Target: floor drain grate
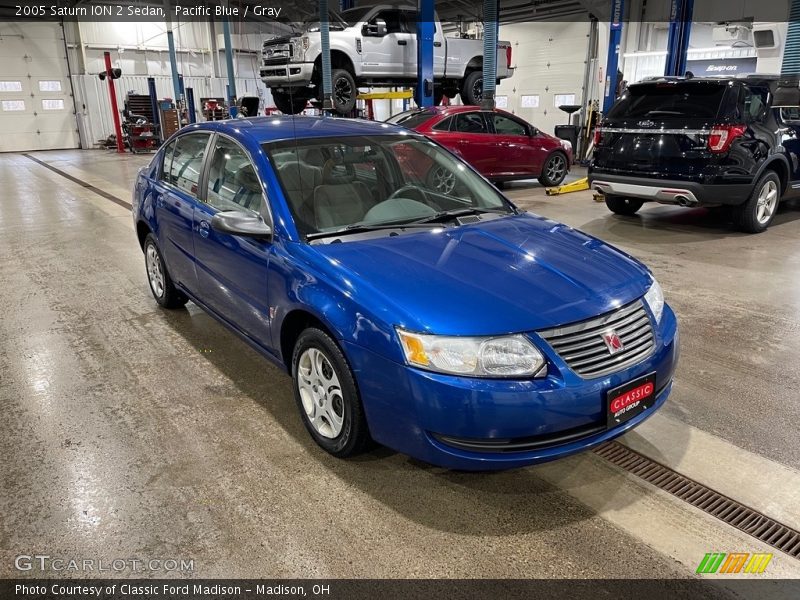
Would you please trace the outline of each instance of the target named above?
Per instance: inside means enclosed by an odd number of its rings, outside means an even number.
[[[800,532],[736,501],[653,460],[644,456],[616,441],[611,441],[600,446],[593,451],[608,461],[734,527],[795,558],[800,558]]]

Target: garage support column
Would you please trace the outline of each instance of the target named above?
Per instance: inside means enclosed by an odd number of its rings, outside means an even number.
[[[114,80],[112,76],[112,66],[110,52],[104,52],[105,67],[106,69],[105,78],[108,83],[111,108],[115,131],[117,151],[119,153],[125,153],[122,134],[119,110],[116,94]]]
[[[434,63],[434,35],[435,23],[434,8],[435,0],[418,0],[417,41],[417,70],[416,101],[420,107],[432,107],[434,103],[434,73],[433,69]]]
[[[327,114],[333,109],[332,100],[332,84],[331,61],[330,48],[329,9],[328,0],[319,0],[321,49],[322,85],[322,105],[323,113]]]
[[[790,13],[784,53],[781,70],[781,75],[800,75],[800,0],[792,0],[790,7]]]
[[[172,79],[174,95],[174,99],[177,108],[181,99],[180,90],[180,83],[177,63],[177,59],[171,22],[167,20],[167,37]]]
[[[620,47],[622,35],[624,12],[624,0],[612,0],[612,6],[610,24],[608,55],[606,71],[604,96],[602,113],[607,113],[616,100],[616,94],[618,83],[618,75]]]
[[[491,110],[495,108],[495,97],[497,74],[497,53],[499,6],[499,0],[483,0],[484,31],[483,48],[484,52],[483,61],[482,94],[481,108]]]
[[[231,40],[230,23],[226,17],[223,21],[223,31],[225,47],[226,66],[228,83],[228,96],[226,99],[229,106],[229,115],[235,116],[236,91],[235,80],[232,42]]]
[[[671,0],[670,20],[665,71],[665,76],[684,76],[686,69],[687,55],[692,22],[694,0]]]
[[[153,115],[153,123],[158,128],[160,124],[159,106],[155,78],[149,76],[147,80],[148,88],[148,92],[150,99],[151,107]]]

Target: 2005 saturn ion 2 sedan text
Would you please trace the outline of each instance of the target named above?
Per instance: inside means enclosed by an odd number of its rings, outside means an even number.
[[[359,452],[370,439],[429,463],[457,469],[485,470],[517,467],[569,455],[620,435],[645,420],[667,400],[678,355],[676,316],[665,303],[660,286],[643,265],[613,247],[562,224],[520,211],[476,172],[444,148],[414,132],[387,124],[329,118],[264,117],[192,125],[172,137],[136,177],[133,214],[152,293],[159,304],[170,309],[194,301],[291,374],[299,413],[314,440],[329,453],[343,458]],[[428,185],[430,169],[445,168],[456,177],[447,194]]]

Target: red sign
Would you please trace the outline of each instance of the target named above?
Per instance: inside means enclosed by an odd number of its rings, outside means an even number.
[[[622,394],[611,400],[610,407],[611,412],[615,414],[630,406],[635,404],[653,394],[655,385],[651,382],[647,382]]]

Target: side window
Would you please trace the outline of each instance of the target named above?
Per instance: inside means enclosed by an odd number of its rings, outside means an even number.
[[[402,11],[398,10],[385,10],[380,12],[376,15],[376,19],[383,19],[386,23],[388,34],[404,32],[406,31],[405,18]]]
[[[471,133],[488,133],[485,122],[481,114],[476,112],[472,112],[468,113],[461,113],[456,116],[455,130],[460,132]]]
[[[431,128],[434,130],[439,131],[450,131],[453,120],[452,116],[444,119]]]
[[[743,105],[742,110],[746,122],[755,122],[763,120],[767,112],[769,91],[763,88],[749,88],[745,87],[743,90]]]
[[[160,170],[160,179],[172,183],[170,179],[170,174],[171,166],[175,144],[177,142],[173,141],[165,147],[162,154],[162,162]]]
[[[165,159],[164,172],[164,180],[180,188],[195,197],[199,196],[199,190],[198,186],[203,163],[204,153],[209,138],[208,134],[197,134],[182,135],[174,143],[174,149],[168,171]]]
[[[494,114],[494,126],[497,134],[527,136],[528,132],[526,126],[519,122],[499,114]]]
[[[238,210],[259,211],[262,203],[262,188],[254,168],[247,155],[238,144],[224,137],[218,137],[212,152],[209,170],[208,185],[206,201],[213,207],[223,211]]]

